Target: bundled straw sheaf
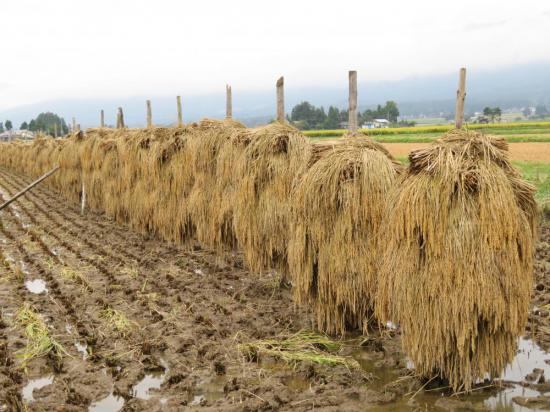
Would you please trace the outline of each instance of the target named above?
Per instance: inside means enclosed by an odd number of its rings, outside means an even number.
[[[245,140],[249,142],[235,166],[235,172],[234,227],[236,238],[244,253],[245,258],[250,268],[255,271],[264,271],[275,267],[284,279],[288,273],[287,251],[290,229],[291,204],[290,195],[296,178],[305,171],[311,152],[311,146],[307,138],[297,130],[287,124],[275,123],[252,130],[252,135]]]
[[[417,372],[426,377],[438,376],[448,381],[454,390],[470,390],[476,381],[488,375],[496,378],[515,355],[517,338],[523,333],[527,317],[532,285],[533,246],[535,237],[537,213],[533,187],[523,181],[509,162],[506,141],[467,131],[451,131],[426,149],[410,153],[410,166],[402,181],[388,198],[379,247],[381,255],[376,313],[380,320],[391,320],[400,324],[404,349],[413,362]]]
[[[394,185],[398,172],[398,165],[384,148],[367,138],[347,138],[338,146],[316,145],[313,150],[312,165],[298,182],[293,194],[292,235],[289,250],[289,261],[295,299],[298,303],[312,305],[316,314],[318,328],[327,333],[343,333],[349,330],[366,330],[372,317],[376,282],[374,240],[380,230],[380,222],[384,211],[386,196]]]
[[[187,201],[191,220],[195,226],[197,240],[207,246],[221,248],[226,244],[231,245],[232,234],[228,234],[229,227],[227,219],[221,209],[226,197],[230,197],[232,204],[232,196],[226,191],[231,179],[219,171],[225,165],[228,147],[233,147],[232,142],[245,132],[245,127],[238,122],[227,119],[223,121],[219,121],[207,119],[200,122],[198,127],[201,132],[199,138],[191,139],[189,147],[191,162],[189,166],[194,172],[194,184]],[[230,156],[239,156],[234,151],[230,151]],[[232,177],[232,169],[228,171]]]

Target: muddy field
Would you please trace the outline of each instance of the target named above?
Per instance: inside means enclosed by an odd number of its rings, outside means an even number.
[[[541,408],[548,399],[541,396],[550,391],[543,374],[550,378],[550,357],[543,350],[550,350],[550,225],[544,223],[537,251],[536,275],[530,320],[516,360],[498,385],[481,382],[474,395],[449,397],[436,382],[420,382],[407,368],[407,361],[399,349],[399,334],[391,329],[365,337],[348,336],[338,354],[351,359],[348,365],[333,366],[306,362],[290,363],[242,350],[246,343],[288,335],[312,328],[307,310],[293,306],[288,288],[281,288],[278,277],[274,273],[256,274],[245,270],[240,254],[221,256],[198,247],[185,248],[142,237],[100,215],[88,211],[81,217],[79,208],[40,186],[1,213],[0,238],[2,263],[0,270],[0,411],[161,411],[202,410],[206,411],[307,410],[452,410],[458,408],[481,410],[525,410]],[[17,313],[26,305],[44,318],[52,337],[65,348],[61,356],[50,355],[22,363],[27,343],[24,329],[17,320]],[[0,169],[0,193],[4,200],[31,182],[28,178]]]

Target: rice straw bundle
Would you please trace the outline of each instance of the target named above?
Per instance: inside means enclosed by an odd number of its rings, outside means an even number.
[[[60,166],[61,171],[52,176],[51,180],[59,191],[63,193],[65,197],[74,202],[78,202],[81,196],[83,177],[81,163],[81,149],[84,136],[82,131],[72,135],[67,139],[59,139],[60,147],[58,155],[53,158],[50,154],[50,159]],[[51,163],[49,167],[55,167]]]
[[[237,246],[237,240],[234,228],[234,218],[236,197],[239,185],[238,173],[235,173],[246,148],[254,137],[254,133],[247,129],[236,129],[220,148],[216,165],[216,184],[213,188],[212,203],[215,212],[209,222],[210,231],[213,235],[213,246],[219,250],[234,250]]]
[[[184,243],[190,240],[194,233],[188,206],[187,199],[194,183],[195,176],[191,166],[191,153],[188,145],[192,139],[201,138],[192,133],[189,128],[166,129],[167,135],[153,148],[154,152],[150,158],[154,160],[152,166],[156,171],[158,181],[155,193],[159,205],[154,209],[152,225],[156,233],[165,239],[177,242]]]
[[[409,156],[411,163],[402,181],[389,198],[380,244],[380,281],[377,295],[376,314],[381,320],[391,320],[401,325],[403,346],[419,373],[427,377],[438,376],[447,380],[454,390],[470,390],[477,379],[498,376],[515,355],[517,339],[523,332],[527,318],[532,282],[533,247],[536,229],[537,209],[533,196],[534,188],[523,181],[509,162],[506,142],[502,139],[485,136],[479,133],[455,130],[450,132],[426,149],[413,152]]]
[[[254,271],[260,271],[276,268],[284,278],[288,273],[287,250],[290,228],[290,194],[295,180],[305,170],[311,151],[311,146],[307,138],[291,126],[279,123],[275,123],[253,130],[250,142],[236,165],[236,178],[237,185],[235,195],[234,224],[235,235],[244,253],[247,264]]]
[[[394,185],[398,172],[398,166],[384,148],[367,138],[342,139],[343,144],[327,149],[327,145],[315,147],[312,165],[299,181],[292,195],[293,209],[292,234],[289,250],[289,260],[295,300],[300,304],[309,304],[314,308],[319,329],[329,334],[342,333],[351,329],[366,330],[373,311],[373,302],[376,289],[376,275],[373,262],[375,255],[373,250],[374,238],[379,232],[387,194]]]
[[[187,201],[191,220],[196,230],[197,239],[203,244],[215,248],[219,243],[219,228],[217,224],[218,208],[221,202],[219,187],[220,183],[217,178],[217,168],[218,156],[221,148],[237,130],[244,130],[244,126],[238,122],[229,120],[219,121],[207,119],[201,121],[195,130],[196,137],[190,141],[189,146],[191,161],[189,165],[194,174],[194,184]]]

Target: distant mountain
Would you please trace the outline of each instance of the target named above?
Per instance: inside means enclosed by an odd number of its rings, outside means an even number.
[[[176,96],[138,96],[118,99],[55,100],[17,107],[0,112],[0,122],[10,118],[17,128],[21,122],[29,120],[44,111],[51,111],[62,116],[70,123],[73,116],[82,127],[98,126],[100,109],[105,109],[107,124],[115,124],[116,107],[123,106],[126,123],[130,126],[142,126],[145,122],[145,100],[150,97],[153,107],[153,117],[155,124],[166,125],[173,123],[176,118]],[[467,77],[466,112],[480,111],[484,106],[499,106],[503,109],[541,103],[550,105],[550,62],[524,65],[490,71],[469,71]],[[444,75],[416,77],[390,82],[359,83],[359,106],[361,110],[389,100],[397,101],[402,115],[437,115],[441,112],[453,112],[457,81],[457,72]],[[233,89],[233,116],[249,125],[254,125],[268,122],[275,114],[275,91],[241,91]],[[347,105],[347,84],[337,87],[293,87],[289,85],[285,90],[286,108],[288,113],[295,104],[306,100],[315,105],[327,107],[332,104],[344,109]],[[184,122],[195,121],[204,117],[223,118],[225,113],[225,93],[203,95],[183,96]]]

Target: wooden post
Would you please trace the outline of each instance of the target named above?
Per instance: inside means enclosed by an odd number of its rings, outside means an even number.
[[[86,202],[86,194],[84,182],[82,182],[81,202],[81,215],[85,214],[84,213]]]
[[[353,134],[357,131],[358,126],[357,111],[357,71],[349,71],[349,113],[348,128],[349,132]]]
[[[54,123],[54,136],[56,139],[57,135],[57,123]]]
[[[125,127],[124,122],[123,110],[122,107],[120,107],[118,108],[117,117],[117,128],[123,128]]]
[[[231,86],[227,85],[226,86],[226,119],[232,119],[232,93]]]
[[[149,100],[146,101],[147,111],[147,127],[150,128],[152,127],[152,116],[151,101]]]
[[[284,106],[284,77],[282,76],[277,80],[276,84],[277,94],[277,121],[282,122],[284,122],[285,113]]]
[[[104,111],[103,108],[100,112],[100,127],[103,128],[105,127],[104,115]]]
[[[80,132],[81,131],[81,127],[80,124],[77,124],[76,127],[76,132]]]
[[[456,129],[461,129],[464,119],[464,111],[466,92],[465,88],[466,74],[466,69],[461,67],[459,75],[459,83],[458,87],[456,100],[455,119],[455,125]]]
[[[72,132],[74,133],[76,130],[76,120],[74,116],[72,119]]]
[[[183,127],[182,109],[181,96],[177,96],[177,111],[178,127]]]

